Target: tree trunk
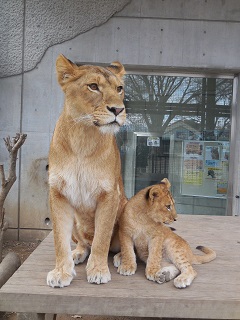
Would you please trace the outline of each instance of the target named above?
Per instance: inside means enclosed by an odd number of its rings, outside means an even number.
[[[5,221],[4,218],[5,212],[3,207],[4,203],[5,200],[12,186],[16,180],[17,179],[16,170],[16,166],[18,151],[26,140],[27,135],[18,133],[16,136],[11,139],[9,136],[4,139],[6,147],[9,153],[9,168],[8,175],[7,179],[5,176],[4,167],[1,163],[0,168],[1,189],[0,192],[0,263],[2,260],[2,255],[3,235],[5,230],[7,229],[8,225]]]
[[[2,253],[3,247],[4,233],[7,229],[8,227],[8,223],[5,221],[0,229],[0,264],[2,261]],[[3,214],[3,219],[4,217],[4,212]]]

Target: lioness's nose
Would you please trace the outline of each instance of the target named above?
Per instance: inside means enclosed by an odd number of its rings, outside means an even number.
[[[125,109],[124,108],[110,107],[107,106],[107,109],[111,112],[116,116],[121,112]]]

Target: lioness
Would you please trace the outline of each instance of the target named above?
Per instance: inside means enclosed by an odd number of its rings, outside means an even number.
[[[168,227],[162,224],[173,222],[177,217],[173,199],[170,192],[170,182],[165,178],[159,184],[148,187],[139,192],[129,200],[119,220],[119,235],[121,248],[121,252],[114,256],[114,264],[118,269],[119,273],[125,275],[131,275],[135,273],[137,267],[134,246],[140,259],[146,262],[146,267],[145,272],[147,279],[161,283],[168,281],[174,278],[174,285],[178,288],[184,288],[190,285],[197,274],[191,264],[199,264],[208,262],[216,258],[216,253],[210,248],[199,246],[197,248],[206,254],[203,256],[194,255],[190,247],[186,241],[175,233]],[[161,268],[162,256],[163,251],[167,257],[176,267],[172,266]],[[182,273],[176,278],[179,273],[179,269]]]
[[[63,287],[69,285],[75,275],[74,263],[83,262],[90,252],[87,264],[87,280],[91,283],[107,283],[111,278],[107,262],[109,247],[114,225],[126,201],[124,193],[120,170],[120,158],[114,135],[125,122],[126,114],[123,102],[124,95],[123,82],[123,77],[125,70],[122,64],[118,62],[114,62],[106,68],[97,66],[86,65],[78,66],[62,55],[57,58],[56,66],[58,81],[65,95],[64,109],[56,125],[51,143],[49,155],[49,170],[50,204],[53,226],[56,257],[56,268],[48,273],[47,284],[53,287]],[[72,233],[78,243],[76,249],[71,254],[70,242]]]

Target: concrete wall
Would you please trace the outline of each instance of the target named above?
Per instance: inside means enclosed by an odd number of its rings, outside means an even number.
[[[6,209],[11,228],[8,232],[8,237],[24,239],[42,239],[48,232],[52,225],[46,225],[46,220],[49,216],[47,193],[47,173],[46,169],[49,144],[55,124],[63,105],[63,95],[56,81],[55,62],[57,55],[61,52],[73,61],[95,63],[108,63],[115,60],[119,60],[126,65],[128,70],[152,70],[181,72],[185,71],[207,73],[239,73],[240,69],[239,59],[240,43],[240,2],[236,0],[223,1],[217,0],[132,0],[123,10],[114,15],[104,23],[83,33],[68,41],[50,46],[45,53],[40,63],[31,71],[14,76],[4,78],[0,80],[0,138],[21,131],[28,134],[28,138],[22,148],[18,163],[20,167],[18,180],[15,184],[6,202]],[[0,146],[0,160],[7,167],[7,153],[2,142]],[[19,2],[19,11],[26,9],[26,5],[30,5],[30,0],[26,0],[23,4]],[[67,23],[72,16],[64,15],[62,25]],[[6,58],[5,65],[14,63]],[[43,10],[43,6],[36,6],[36,10]],[[31,31],[25,28],[25,37]],[[114,6],[115,1],[109,1],[109,5]],[[58,35],[58,25],[55,25],[55,31]],[[14,69],[10,68],[12,73],[19,73]],[[80,14],[72,20],[82,18]],[[31,37],[39,33],[35,30]],[[23,62],[26,55],[23,49]],[[38,11],[38,15],[42,17],[42,12]],[[18,55],[14,61],[18,63]],[[41,34],[41,25],[38,30]]]

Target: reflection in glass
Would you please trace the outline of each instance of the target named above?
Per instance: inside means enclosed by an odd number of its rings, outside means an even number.
[[[171,182],[173,193],[179,213],[201,214],[226,214],[226,206],[228,175],[230,125],[230,115],[232,96],[232,79],[147,75],[140,75],[132,74],[125,77],[125,102],[128,116],[126,125],[122,128],[117,137],[121,155],[123,176],[126,195],[130,197],[142,188],[160,181],[166,176]],[[198,148],[202,148],[201,152],[197,152]]]

